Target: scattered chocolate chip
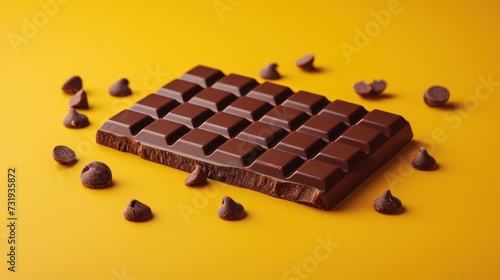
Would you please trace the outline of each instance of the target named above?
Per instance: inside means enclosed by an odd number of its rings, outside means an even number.
[[[189,175],[185,180],[185,185],[189,186],[202,185],[206,184],[207,182],[207,178],[203,170],[200,165],[196,165],[195,168]]]
[[[124,217],[128,220],[134,222],[142,222],[152,220],[153,216],[151,209],[149,206],[139,201],[134,199],[135,200],[131,200],[126,209],[124,212]]]
[[[83,169],[81,173],[81,181],[84,186],[94,189],[98,189],[105,188],[111,186],[112,182],[112,174],[111,170],[104,162],[95,161],[86,165]]]
[[[421,147],[418,154],[413,158],[412,163],[413,167],[418,170],[420,170],[427,171],[436,169],[437,166],[436,161],[428,152],[424,147]]]
[[[260,77],[264,79],[273,80],[280,79],[281,77],[281,76],[277,70],[278,65],[276,63],[272,63],[268,65],[259,72]]]
[[[393,196],[389,190],[388,190],[383,193],[383,195],[379,197],[374,201],[373,205],[376,211],[383,214],[396,214],[402,212],[403,210],[402,202],[397,198]]]
[[[122,78],[112,85],[110,86],[109,90],[109,94],[111,94],[113,96],[119,97],[128,96],[132,94],[132,92],[129,86],[128,87],[129,83],[128,79]]]
[[[316,70],[315,66],[313,65],[315,57],[311,54],[308,54],[300,58],[296,61],[296,65],[300,68],[305,71],[311,72]]]
[[[370,94],[376,95],[380,94],[386,89],[387,85],[387,84],[385,80],[372,80],[374,81],[370,84],[372,88],[372,93]]]
[[[63,84],[62,89],[65,93],[71,94],[75,94],[76,93],[80,90],[82,89],[82,84],[83,86],[82,79],[78,76],[74,76],[70,78]]]
[[[366,97],[375,96],[380,94],[386,89],[387,85],[386,81],[382,80],[373,80],[373,82],[369,84],[364,81],[357,82],[354,86],[354,89],[356,93],[364,97]]]
[[[68,115],[64,118],[63,123],[63,125],[69,128],[82,128],[88,126],[90,123],[87,116],[78,112],[73,108],[70,108],[69,111]]]
[[[61,164],[67,165],[71,165],[72,164],[76,161],[76,154],[73,150],[68,147],[61,145],[57,145],[59,146],[55,146],[52,152],[52,155],[55,161]]]
[[[239,220],[243,219],[246,215],[244,208],[240,203],[236,202],[231,198],[227,196],[224,196],[222,201],[222,205],[219,207],[218,211],[218,215],[221,219],[228,220]]]
[[[444,87],[440,86],[431,86],[424,94],[424,100],[427,105],[433,107],[441,106],[445,104],[448,100],[450,96],[449,90]]]
[[[361,82],[357,82],[354,86],[354,89],[357,94],[362,95],[362,96],[371,94],[372,90],[372,86],[363,81],[359,81]]]
[[[69,104],[69,106],[73,108],[87,109],[89,108],[88,101],[86,93],[83,89],[81,89],[70,99]]]

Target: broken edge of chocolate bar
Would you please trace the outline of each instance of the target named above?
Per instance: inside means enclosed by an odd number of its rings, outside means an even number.
[[[179,78],[169,82],[155,93],[149,95],[107,120],[97,132],[97,143],[122,151],[135,154],[145,159],[190,172],[198,165],[204,170],[208,178],[257,191],[262,193],[325,210],[332,209],[390,159],[412,139],[413,135],[410,125],[402,116],[379,110],[368,111],[360,105],[338,100],[330,101],[323,96],[305,91],[293,92],[290,88],[268,82],[260,84],[253,78],[235,74],[225,75],[222,71],[204,66],[196,66]]]

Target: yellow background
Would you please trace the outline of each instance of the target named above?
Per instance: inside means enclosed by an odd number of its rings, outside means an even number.
[[[160,1],[70,1],[40,0],[18,1],[9,0],[0,2],[0,117],[2,132],[0,149],[0,250],[0,279],[337,279],[500,279],[498,146],[498,116],[500,84],[500,45],[498,12],[500,8],[496,1],[421,1],[417,0],[337,1],[192,0]],[[183,185],[186,173],[95,144],[95,132],[106,119],[198,64],[219,68],[226,73],[237,73],[257,78],[259,70],[270,62],[276,62],[283,77],[279,82],[297,91],[301,89],[361,104],[369,110],[377,108],[403,115],[413,126],[414,140],[334,211],[325,212],[212,181],[204,188],[190,188]],[[82,130],[71,130],[62,125],[70,96],[60,90],[62,83],[72,75],[81,75],[91,108],[83,112],[88,115],[92,125]],[[7,271],[7,169],[10,165],[17,168],[17,273]],[[78,177],[84,165],[95,160],[106,162],[113,171],[114,187],[102,190],[91,190],[82,186]],[[381,215],[373,210],[372,201],[388,188],[403,201],[407,212],[396,216]],[[384,79],[389,83],[385,99],[363,100],[351,90],[355,81]],[[150,205],[156,216],[151,222],[137,224],[126,221],[121,214],[132,197]],[[239,222],[227,222],[218,218],[216,212],[225,194],[244,204],[248,218]],[[423,91],[435,84],[445,86],[451,91],[450,106],[444,109],[426,107],[422,99]],[[441,168],[431,172],[414,171],[408,163],[423,144],[437,160]],[[72,148],[78,153],[78,163],[70,167],[58,165],[51,157],[52,147],[61,144]],[[128,78],[134,91],[132,97],[116,98],[107,94],[107,88],[122,76]],[[303,73],[294,64],[296,59],[307,53],[315,54],[320,73]],[[347,45],[352,54],[343,53]]]

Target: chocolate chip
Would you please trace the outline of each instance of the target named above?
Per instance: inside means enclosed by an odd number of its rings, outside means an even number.
[[[431,86],[424,94],[424,100],[427,105],[433,107],[441,106],[445,104],[448,100],[450,96],[449,90],[444,87],[440,86]]]
[[[152,220],[153,216],[151,209],[149,206],[139,201],[134,199],[135,200],[131,200],[126,209],[124,212],[124,217],[128,220],[134,222],[142,222]]]
[[[61,164],[68,165],[70,165],[76,162],[76,155],[74,151],[68,147],[61,145],[57,145],[59,146],[55,146],[52,152],[52,155],[55,161]]]
[[[119,97],[128,96],[132,94],[132,92],[129,86],[128,87],[129,83],[128,79],[122,78],[112,85],[110,86],[109,90],[109,94],[111,94],[113,96]]]
[[[62,89],[65,93],[71,94],[75,94],[76,93],[80,90],[82,89],[82,79],[78,76],[74,76],[70,78],[63,84]]]
[[[372,94],[375,95],[381,94],[386,88],[387,86],[387,84],[385,80],[373,80],[373,82],[371,84],[372,90]]]
[[[82,128],[88,126],[90,123],[87,116],[78,112],[73,108],[70,108],[69,111],[68,115],[64,118],[63,123],[63,125],[69,128]]]
[[[184,184],[188,186],[203,185],[207,183],[207,178],[203,170],[200,165],[196,165],[195,168],[189,175],[186,179]]]
[[[259,74],[261,78],[271,80],[275,80],[281,78],[281,76],[277,70],[278,65],[276,63],[272,63],[268,65],[259,72]]]
[[[73,108],[75,108],[88,109],[89,107],[86,92],[82,89],[80,89],[69,101],[69,106]]]
[[[364,97],[366,97],[375,96],[380,94],[386,89],[387,85],[386,81],[382,80],[373,80],[373,82],[369,84],[364,81],[357,82],[354,86],[354,89],[356,93]]]
[[[227,196],[224,196],[222,201],[222,205],[219,207],[218,211],[218,215],[221,219],[228,220],[239,220],[243,219],[246,215],[244,208],[240,203],[236,202],[231,198]]]
[[[372,90],[372,86],[363,81],[359,81],[361,82],[357,82],[354,86],[354,89],[357,94],[362,95],[362,96],[371,94]]]
[[[104,162],[95,161],[86,165],[83,169],[81,173],[81,181],[84,186],[94,189],[98,189],[105,188],[111,186],[112,182],[112,174],[111,170]]]
[[[374,201],[373,205],[376,211],[383,214],[397,214],[402,212],[403,210],[402,202],[397,198],[393,196],[389,190],[386,190],[383,195],[379,197]]]
[[[429,170],[433,170],[437,168],[436,160],[432,157],[424,147],[421,147],[418,154],[413,158],[412,163],[413,167],[418,170],[429,171]]]
[[[316,69],[314,65],[313,65],[315,57],[311,54],[308,54],[300,58],[296,61],[296,65],[300,68],[305,71],[311,72],[316,71]]]

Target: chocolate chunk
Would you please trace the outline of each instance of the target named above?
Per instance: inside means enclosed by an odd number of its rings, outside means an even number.
[[[227,138],[232,138],[239,134],[243,129],[250,125],[250,122],[246,119],[242,117],[231,114],[224,112],[220,112],[207,119],[199,128],[206,130],[213,132],[218,133]]]
[[[69,106],[73,108],[87,109],[89,108],[88,101],[86,93],[83,89],[81,89],[70,99],[69,104]]]
[[[75,94],[76,93],[80,90],[82,89],[82,79],[78,76],[74,76],[70,78],[63,84],[62,89],[65,93],[71,94]]]
[[[268,102],[269,103],[274,106],[278,105],[285,101],[289,97],[294,93],[290,88],[269,82],[265,82],[258,86],[257,86],[248,93],[247,96],[250,97]]]
[[[278,65],[276,63],[272,63],[268,65],[259,72],[260,77],[264,79],[273,80],[275,80],[281,78],[281,76],[279,72],[277,70]]]
[[[180,104],[176,100],[157,94],[151,94],[136,102],[131,108],[131,110],[143,113],[149,115],[154,118],[161,118],[163,117],[174,108]]]
[[[109,94],[113,95],[111,96],[121,97],[128,96],[132,94],[132,92],[129,86],[129,82],[127,79],[123,78],[122,78],[109,87]]]
[[[257,144],[265,148],[270,148],[274,146],[280,140],[287,135],[287,132],[281,127],[257,121],[251,124],[246,128],[242,132],[236,136],[236,138]]]
[[[242,96],[227,107],[224,112],[243,117],[251,121],[255,121],[259,119],[266,113],[273,108],[270,104],[264,101],[252,98],[246,96]]]
[[[88,126],[90,123],[87,116],[81,113],[77,112],[74,108],[70,108],[69,111],[68,115],[63,119],[63,125],[69,128],[82,128]]]
[[[251,90],[255,87],[259,85],[259,84],[255,79],[240,75],[236,74],[230,74],[224,77],[223,77],[213,84],[213,88],[225,91],[230,92],[239,97],[247,94]]]
[[[243,219],[246,215],[244,208],[240,203],[236,202],[231,198],[227,196],[224,196],[222,201],[222,205],[219,207],[218,211],[218,215],[221,219],[226,220],[239,220]]]
[[[108,187],[112,185],[112,174],[111,170],[104,162],[95,161],[86,165],[83,169],[81,173],[81,181],[84,186],[94,189],[100,189]]]
[[[286,100],[282,104],[283,106],[297,109],[298,110],[303,111],[310,115],[316,114],[322,109],[330,103],[326,97],[316,94],[301,90],[296,93],[292,95]]]
[[[198,164],[209,179],[250,189],[276,197],[325,210],[332,209],[403,148],[413,137],[410,124],[401,116],[378,110],[367,111],[363,106],[339,100],[330,101],[321,95],[304,91],[294,92],[287,87],[267,82],[259,85],[254,79],[235,74],[222,77],[219,70],[202,66],[198,66],[163,87],[153,94],[110,118],[97,130],[97,143],[119,150],[135,154],[144,159],[194,173]]]
[[[68,147],[61,145],[55,146],[52,152],[52,155],[55,161],[61,164],[68,165],[70,165],[76,162],[76,154],[73,150]]]
[[[384,80],[375,80],[371,83],[372,91],[372,95],[378,95],[380,94],[386,89],[387,85],[386,81]]]
[[[424,100],[427,105],[433,107],[441,106],[445,104],[448,100],[450,96],[449,90],[444,87],[440,86],[431,86],[424,94]]]
[[[200,65],[198,65],[182,75],[180,79],[186,81],[197,84],[204,88],[210,87],[218,80],[224,76],[223,72],[219,70],[212,68]]]
[[[259,120],[259,121],[274,125],[279,126],[289,131],[295,130],[303,123],[309,118],[308,114],[301,110],[281,105],[278,105],[271,110]]]
[[[397,198],[393,196],[389,190],[386,190],[383,195],[379,197],[374,201],[373,205],[376,211],[383,214],[396,214],[401,213],[404,209],[402,205],[402,202]]]
[[[195,168],[189,175],[185,180],[185,185],[190,186],[204,185],[207,184],[207,178],[201,166],[200,165],[196,165]]]
[[[314,55],[310,54],[307,54],[300,58],[296,61],[296,65],[304,71],[313,72],[317,70],[313,64],[315,59]]]
[[[296,130],[298,131],[310,134],[315,136],[320,137],[327,141],[332,141],[338,138],[338,136],[348,128],[344,123],[339,120],[333,119],[318,115],[314,115]]]
[[[165,119],[177,122],[187,126],[187,127],[192,128],[198,127],[200,125],[210,117],[214,114],[210,109],[189,103],[183,103],[175,108],[167,114],[164,118]]]
[[[185,102],[189,100],[204,88],[195,83],[179,79],[175,79],[162,87],[162,88],[158,89],[156,93],[163,96],[171,98],[175,100],[180,103]]]
[[[153,216],[151,208],[147,205],[139,201],[134,199],[135,200],[131,200],[124,212],[124,217],[128,220],[134,222],[142,222],[152,220]]]
[[[319,138],[315,136],[309,134],[296,131],[293,131],[289,134],[276,145],[275,149],[295,154],[305,159],[310,159],[325,146],[326,146],[326,142]]]
[[[429,171],[429,170],[433,170],[437,168],[436,160],[432,157],[424,147],[420,147],[418,155],[413,158],[412,163],[413,167],[418,170]]]
[[[237,99],[235,95],[228,92],[211,88],[206,88],[198,93],[192,98],[188,102],[194,104],[207,108],[208,108],[215,112],[219,112],[226,108],[230,104]]]
[[[317,114],[319,115],[339,120],[344,122],[345,124],[350,126],[355,124],[368,113],[366,109],[363,106],[344,101],[340,100],[335,100],[328,105],[322,110]]]

